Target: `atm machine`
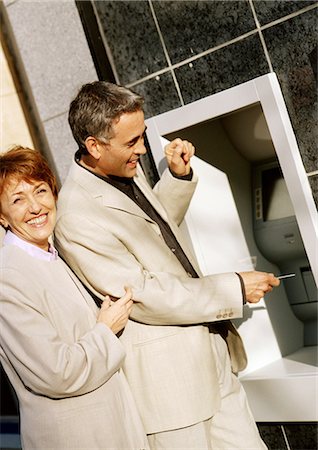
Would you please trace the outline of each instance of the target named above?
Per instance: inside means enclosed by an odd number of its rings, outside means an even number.
[[[282,280],[280,287],[275,289],[256,305],[245,305],[243,318],[235,321],[244,341],[249,361],[248,367],[239,376],[246,390],[255,419],[260,422],[318,421],[317,404],[317,290],[318,278],[317,213],[294,134],[276,75],[271,73],[147,120],[147,138],[160,175],[166,166],[162,148],[168,140],[178,137],[192,141],[196,148],[196,154],[192,159],[192,166],[199,177],[199,183],[182,226],[196,255],[203,274],[219,273],[231,271],[262,270],[279,274],[292,273],[296,276]]]
[[[253,220],[255,241],[262,254],[269,260],[274,262],[279,268],[281,273],[296,275],[284,283],[286,293],[293,312],[304,324],[304,346],[317,346],[317,290],[310,265],[304,247],[293,207],[283,175],[278,163],[276,161],[258,165],[253,169]]]

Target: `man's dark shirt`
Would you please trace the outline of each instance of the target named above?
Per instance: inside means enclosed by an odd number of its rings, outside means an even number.
[[[122,178],[110,176],[104,180],[124,193],[142,209],[152,220],[158,224],[164,240],[167,245],[177,258],[190,277],[198,278],[198,275],[181,247],[168,224],[160,215],[148,200],[136,184],[132,178]]]

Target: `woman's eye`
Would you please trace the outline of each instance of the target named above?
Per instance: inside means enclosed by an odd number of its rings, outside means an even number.
[[[13,204],[17,204],[21,199],[19,198],[15,198],[13,202]]]
[[[38,190],[37,193],[43,193],[47,192],[47,189],[46,188],[42,188]]]

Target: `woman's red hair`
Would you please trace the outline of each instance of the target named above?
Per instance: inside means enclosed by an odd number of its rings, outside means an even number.
[[[4,153],[0,154],[0,197],[9,179],[13,179],[18,182],[23,181],[29,182],[36,181],[43,181],[47,183],[51,189],[56,200],[59,192],[58,191],[56,179],[47,162],[39,152],[26,147],[16,146]]]

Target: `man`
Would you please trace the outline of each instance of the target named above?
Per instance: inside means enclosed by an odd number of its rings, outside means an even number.
[[[107,82],[95,82],[83,86],[70,106],[69,123],[79,148],[67,179],[60,193],[56,231],[56,243],[61,254],[93,295],[103,300],[106,294],[116,298],[123,294],[125,284],[133,288],[134,305],[130,320],[121,338],[127,352],[124,369],[137,403],[152,449],[266,449],[261,440],[247,404],[244,392],[234,373],[246,367],[246,357],[239,335],[228,319],[242,317],[243,302],[257,302],[280,281],[272,275],[261,272],[228,273],[201,277],[198,265],[178,227],[184,216],[198,181],[189,164],[195,149],[191,143],[176,139],[166,146],[165,153],[169,167],[153,190],[149,186],[138,163],[139,157],[146,152],[144,144],[145,124],[141,97],[125,88]]]

